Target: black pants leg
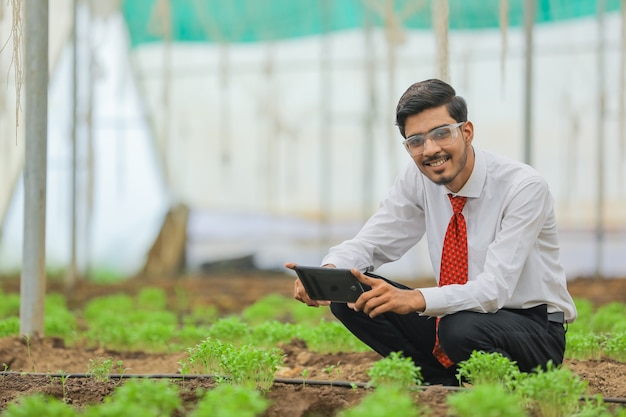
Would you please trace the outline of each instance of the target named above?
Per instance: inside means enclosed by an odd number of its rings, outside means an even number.
[[[528,372],[539,366],[545,367],[550,359],[555,365],[562,364],[565,347],[565,332],[563,324],[548,321],[544,305],[528,314],[504,309],[494,313],[459,312],[442,318],[439,327],[439,337],[442,348],[453,361],[459,362],[468,358],[474,350],[489,352],[497,352],[516,362],[521,371]]]
[[[562,324],[549,322],[544,309],[528,314],[521,314],[517,311],[501,310],[495,313],[460,312],[442,318],[439,325],[440,344],[449,357],[457,363],[467,359],[474,350],[489,352],[497,352],[515,361],[522,371],[527,372],[538,366],[545,366],[550,359],[556,364],[562,363],[565,346],[565,333]],[[352,333],[379,354],[386,356],[395,351],[401,351],[405,357],[411,357],[417,366],[421,367],[421,372],[425,382],[436,384],[456,385],[456,366],[445,369],[432,354],[435,338],[435,319],[417,314],[400,315],[393,313],[385,313],[373,319],[361,312],[356,312],[341,303],[331,303],[331,311]],[[401,288],[401,284],[388,281]]]
[[[331,303],[331,312],[358,338],[382,356],[386,357],[393,352],[402,352],[403,356],[412,358],[415,364],[421,368],[421,374],[425,381],[433,384],[458,385],[455,375],[456,371],[455,366],[447,369],[442,366],[432,354],[435,338],[435,320],[418,314],[401,315],[393,313],[388,313],[372,318],[361,312],[356,312],[342,303]]]

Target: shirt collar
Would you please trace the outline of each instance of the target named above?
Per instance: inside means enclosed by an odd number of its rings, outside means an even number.
[[[468,180],[458,193],[453,193],[446,187],[442,187],[442,190],[447,194],[451,194],[454,196],[462,196],[470,198],[478,198],[482,191],[486,178],[487,169],[486,166],[486,159],[484,153],[473,147],[472,148],[475,154],[474,166],[471,174]]]

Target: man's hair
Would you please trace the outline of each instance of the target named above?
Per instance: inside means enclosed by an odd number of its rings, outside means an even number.
[[[455,89],[443,81],[436,79],[430,79],[415,83],[409,87],[401,97],[396,108],[396,123],[402,136],[406,138],[405,133],[405,125],[406,119],[410,116],[420,113],[425,110],[446,105],[449,115],[458,122],[467,121],[467,106],[465,100],[461,97],[456,95]]]

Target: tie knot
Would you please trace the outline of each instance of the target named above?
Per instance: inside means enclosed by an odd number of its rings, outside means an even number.
[[[466,197],[460,196],[453,196],[450,194],[448,194],[453,210],[454,214],[462,212],[463,209],[466,202]]]

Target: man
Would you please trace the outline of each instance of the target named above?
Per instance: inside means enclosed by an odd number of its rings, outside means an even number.
[[[413,161],[398,177],[374,214],[354,238],[332,248],[322,262],[326,267],[349,268],[364,286],[370,288],[353,304],[331,303],[331,312],[356,336],[384,357],[398,350],[419,365],[426,383],[456,385],[457,364],[469,358],[473,351],[497,352],[515,361],[522,371],[529,371],[550,361],[558,365],[562,362],[565,346],[565,324],[576,319],[576,308],[566,288],[566,278],[559,259],[559,245],[552,199],[547,183],[531,167],[473,147],[474,127],[468,119],[465,100],[443,81],[432,79],[412,84],[400,99],[396,111],[396,123],[404,139],[403,143]],[[414,289],[368,273],[385,263],[397,260],[425,235],[438,287]],[[330,303],[311,299],[297,279],[293,290],[295,298],[311,306],[326,305]],[[286,267],[293,269],[295,264],[287,262]]]

